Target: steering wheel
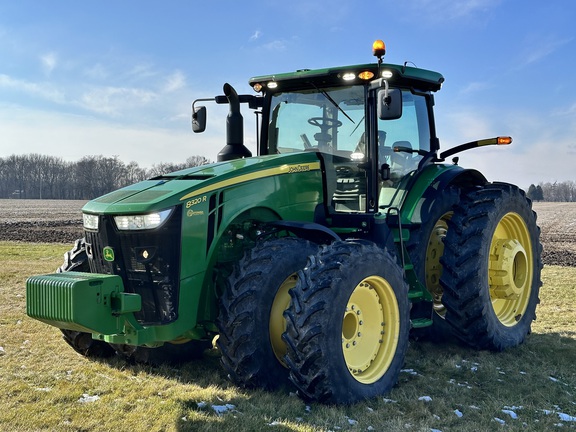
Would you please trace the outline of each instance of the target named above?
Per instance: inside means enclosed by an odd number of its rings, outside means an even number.
[[[314,126],[318,126],[321,130],[325,127],[331,127],[335,125],[336,127],[340,127],[342,124],[342,122],[338,120],[330,118],[322,117],[313,117],[309,119],[308,118],[308,123]]]

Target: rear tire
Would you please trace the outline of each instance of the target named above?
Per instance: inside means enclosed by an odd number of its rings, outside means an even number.
[[[430,188],[424,196],[424,201],[421,208],[421,225],[411,233],[410,239],[407,244],[407,249],[418,279],[426,288],[433,298],[432,303],[424,302],[413,304],[412,315],[418,307],[418,317],[432,318],[433,326],[412,330],[412,335],[417,338],[429,338],[435,341],[443,341],[451,337],[450,327],[444,322],[445,308],[442,302],[443,290],[440,281],[443,270],[441,261],[444,251],[444,242],[448,229],[448,222],[453,214],[453,208],[460,200],[460,190],[455,187],[450,187],[442,191]]]
[[[221,363],[229,378],[238,385],[250,388],[262,387],[269,390],[277,388],[287,382],[288,371],[282,363],[286,348],[282,338],[285,327],[284,310],[289,306],[290,298],[288,291],[296,285],[297,271],[305,266],[307,257],[317,252],[318,246],[301,238],[286,237],[263,242],[248,251],[235,268],[229,279],[228,287],[220,299],[220,312],[217,322],[220,334],[217,344],[221,352]]]
[[[538,302],[539,289],[541,285],[541,245],[539,239],[540,231],[536,223],[536,215],[532,210],[530,200],[526,198],[524,192],[512,185],[501,183],[489,184],[466,195],[455,209],[449,225],[442,262],[444,269],[441,280],[444,291],[442,301],[446,308],[446,321],[452,328],[452,332],[465,343],[476,348],[498,351],[521,344],[530,331],[532,321],[536,318],[535,310]]]
[[[283,336],[288,348],[286,362],[290,369],[290,380],[296,385],[301,398],[325,403],[348,404],[387,393],[396,383],[406,355],[410,323],[409,318],[408,286],[404,280],[403,273],[395,258],[388,252],[369,242],[337,242],[325,247],[316,255],[310,257],[307,267],[299,273],[298,284],[290,292],[292,299],[289,309],[284,313],[287,321],[287,329]]]

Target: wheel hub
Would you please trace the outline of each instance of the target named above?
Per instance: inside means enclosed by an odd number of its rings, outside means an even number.
[[[528,278],[527,272],[529,267],[526,251],[520,242],[515,239],[498,239],[493,242],[490,258],[489,279],[492,299],[515,300],[519,299],[526,286]]]
[[[353,296],[348,304],[343,318],[342,339],[342,346],[346,357],[349,370],[354,375],[362,373],[369,369],[371,365],[378,353],[384,332],[384,319],[382,307],[380,303],[380,299],[376,291],[369,284],[361,284],[356,290]]]

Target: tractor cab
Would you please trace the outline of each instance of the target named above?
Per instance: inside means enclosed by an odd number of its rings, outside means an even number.
[[[254,90],[262,94],[262,122],[258,151],[260,155],[268,155],[301,152],[317,152],[323,162],[326,175],[326,201],[330,213],[375,213],[400,204],[416,170],[435,160],[438,148],[432,113],[433,100],[431,92],[439,89],[444,78],[438,73],[404,66],[382,64],[381,54],[378,63],[317,70],[300,70],[293,73],[251,78],[250,83]]]

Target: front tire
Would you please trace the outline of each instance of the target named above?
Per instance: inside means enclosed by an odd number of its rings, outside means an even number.
[[[289,308],[284,314],[287,321],[287,329],[283,336],[288,348],[286,362],[290,369],[290,380],[298,387],[299,395],[305,399],[326,403],[348,404],[387,393],[397,381],[406,354],[410,324],[409,317],[408,287],[404,279],[402,270],[390,253],[369,242],[337,242],[325,247],[315,256],[310,257],[307,267],[299,273],[298,283],[290,293],[292,300]]]
[[[290,301],[289,290],[295,286],[297,278],[297,271],[305,266],[307,257],[317,252],[318,246],[301,238],[286,237],[263,242],[248,251],[235,268],[229,280],[229,286],[221,298],[220,312],[217,322],[220,334],[217,344],[221,352],[221,363],[229,378],[238,385],[250,388],[260,387],[271,390],[277,388],[287,382],[288,371],[282,363],[286,348],[281,336],[285,329],[284,311],[288,306]]]
[[[539,239],[540,230],[536,224],[536,215],[532,210],[530,200],[526,198],[524,192],[512,185],[501,183],[489,184],[466,195],[455,209],[449,225],[442,262],[444,269],[441,280],[444,291],[442,301],[446,308],[446,320],[457,337],[472,347],[498,351],[521,344],[530,331],[532,321],[537,318],[535,313],[541,281],[541,245]]]

